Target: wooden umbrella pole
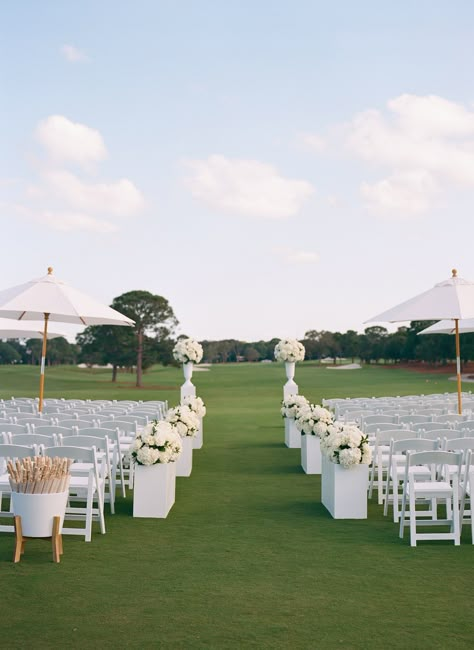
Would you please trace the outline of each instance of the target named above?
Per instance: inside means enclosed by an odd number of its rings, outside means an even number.
[[[43,408],[43,404],[45,371],[45,364],[47,345],[47,340],[48,324],[50,313],[44,313],[44,325],[42,347],[41,369],[40,374],[40,381],[39,404],[38,410],[40,414]]]
[[[462,412],[462,407],[461,384],[461,372],[460,351],[459,328],[459,319],[455,319],[455,334],[456,356],[457,385],[458,399],[458,412],[461,416]]]

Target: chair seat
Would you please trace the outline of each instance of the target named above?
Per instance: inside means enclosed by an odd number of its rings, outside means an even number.
[[[415,485],[415,494],[420,496],[423,492],[426,495],[431,495],[439,497],[443,495],[450,496],[452,493],[452,487],[449,482],[441,481],[417,481]],[[408,485],[407,488],[408,493],[410,493],[410,485]]]

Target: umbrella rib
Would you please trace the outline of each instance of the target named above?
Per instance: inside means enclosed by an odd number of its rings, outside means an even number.
[[[26,313],[26,311],[23,311],[19,318],[18,319],[18,320],[22,320],[24,316]]]

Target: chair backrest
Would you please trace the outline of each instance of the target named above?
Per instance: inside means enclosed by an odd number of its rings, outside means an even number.
[[[406,439],[410,436],[410,432],[405,429],[401,429],[395,430],[390,429],[390,430],[377,431],[375,434],[375,447],[377,448],[382,445],[390,445],[392,440]]]
[[[440,440],[440,441],[444,438],[453,439],[459,437],[459,432],[455,430],[447,429],[436,429],[438,430],[424,431],[419,431],[417,432],[420,438],[428,439],[433,440]]]
[[[43,450],[44,455],[50,457],[56,457],[67,458],[78,461],[93,463],[97,468],[97,456],[95,447],[79,447],[71,445],[66,446],[46,447]]]
[[[433,421],[436,422],[442,422],[459,423],[465,421],[465,416],[453,413],[447,413],[449,414],[445,414],[439,415],[434,417]]]
[[[5,459],[21,458],[34,457],[36,454],[36,449],[31,447],[22,445],[14,444],[0,444],[0,458]]]
[[[443,446],[446,451],[461,451],[474,450],[474,437],[469,437],[455,438],[449,439],[445,437],[443,441]]]
[[[156,419],[156,413],[150,413],[149,411],[135,410],[127,415],[131,417],[136,417],[136,416],[147,419],[146,420],[146,422],[141,424],[147,424],[152,420]]]
[[[26,434],[16,434],[10,435],[10,443],[15,444],[29,446],[37,445],[54,446],[56,445],[56,435],[45,435],[33,433],[28,433]]]
[[[118,428],[120,432],[127,433],[131,433],[136,434],[136,423],[118,420],[112,420],[108,421],[102,421],[98,422],[98,426],[102,428],[110,429],[114,430]]]
[[[432,419],[428,416],[422,415],[415,415],[405,415],[400,417],[399,420],[400,424],[410,424],[410,425],[418,423],[431,423]]]
[[[51,419],[47,417],[43,418],[27,416],[28,417],[15,417],[15,422],[19,424],[33,424],[42,425],[51,424]]]
[[[364,429],[364,433],[371,434],[376,433],[382,431],[398,431],[404,428],[401,425],[393,423],[374,423],[366,426]]]
[[[61,422],[61,426],[64,427],[75,427],[81,430],[82,429],[86,428],[91,428],[91,424],[89,421],[77,419],[71,419],[69,420],[62,420]]]
[[[426,415],[432,417],[443,414],[444,410],[443,408],[432,408],[428,409],[416,409],[414,410],[414,414],[421,415]]]
[[[390,408],[386,409],[383,409],[383,415],[395,415],[399,417],[406,415],[409,415],[410,411],[405,409],[395,408]]]
[[[80,417],[78,417],[82,422],[86,422],[93,423],[99,418],[99,414],[97,413],[83,413],[85,414],[80,414]],[[75,414],[76,416],[76,412],[74,412]]]
[[[376,415],[371,415],[362,417],[362,420],[361,424],[364,429],[368,425],[380,423],[391,424],[398,424],[398,416],[394,415],[384,415],[380,414],[380,415],[374,414]]]
[[[106,451],[108,448],[109,440],[108,436],[102,437],[87,435],[79,435],[75,436],[66,436],[60,435],[58,439],[60,446],[69,446],[89,448],[95,447],[97,451]]]
[[[442,425],[444,423],[428,422],[421,422],[417,423],[413,423],[410,428],[414,431],[431,431],[444,430],[448,427]]]
[[[127,422],[134,423],[139,426],[143,426],[147,424],[147,418],[143,416],[136,415],[130,414],[132,415],[122,416],[124,415],[118,416],[121,422]]]
[[[100,414],[121,415],[127,415],[129,411],[129,409],[125,408],[112,408],[107,406],[99,411]]]
[[[431,451],[407,452],[407,474],[410,466],[411,467],[418,465],[435,466],[437,469],[440,465],[444,467],[444,471],[442,473],[443,477],[449,477],[450,474],[459,475],[460,473],[463,456],[463,452],[455,452],[449,451],[437,450],[435,451]]]
[[[474,420],[467,420],[463,421],[460,421],[456,423],[455,427],[457,430],[461,430],[466,431],[470,430],[474,431]]]
[[[28,433],[28,428],[26,425],[16,424],[2,424],[4,423],[0,424],[0,433]]]
[[[391,440],[391,454],[398,454],[410,451],[432,451],[438,449],[438,440],[433,440],[421,438],[405,438],[407,439]]]
[[[74,417],[73,412],[68,410],[69,411],[63,411],[63,412],[52,415],[51,417],[58,422],[60,422],[64,420],[69,420],[73,418]]]
[[[90,436],[102,438],[107,437],[114,441],[117,434],[115,430],[105,428],[95,427],[93,428],[88,428],[80,429],[78,435],[90,437]]]
[[[47,435],[49,436],[62,434],[65,435],[72,435],[73,431],[72,427],[67,427],[52,425],[48,425],[46,426],[34,427],[33,432],[34,434]]]

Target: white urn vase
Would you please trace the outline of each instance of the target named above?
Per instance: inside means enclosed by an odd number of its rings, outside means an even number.
[[[176,467],[176,462],[160,463],[154,465],[146,466],[135,464],[134,473],[133,508],[133,517],[166,518],[175,501]]]
[[[203,419],[201,416],[199,419],[200,424],[199,425],[199,429],[197,433],[193,438],[193,449],[201,449],[203,445]]]
[[[193,365],[192,361],[187,363],[183,363],[183,370],[185,381],[181,388],[181,402],[185,396],[186,397],[190,396],[195,397],[196,395],[196,389],[191,380],[193,372]]]
[[[284,418],[285,422],[285,443],[287,447],[292,448],[301,448],[301,439],[302,437],[300,432],[297,428],[295,419],[291,418]]]
[[[53,523],[54,517],[60,517],[60,531],[62,527],[65,514],[68,496],[68,490],[60,493],[43,493],[45,494],[11,492],[12,508],[14,514],[21,517],[21,522],[22,534],[26,537],[52,537]]]
[[[368,465],[360,464],[350,468],[345,468],[330,461],[324,454],[322,460],[321,500],[334,519],[367,519],[367,514]]]
[[[287,381],[283,388],[283,395],[284,399],[294,394],[298,394],[298,385],[294,382],[295,368],[295,362],[285,362],[285,372],[286,370]]]
[[[306,434],[301,436],[301,464],[303,469],[306,474],[321,474],[321,458],[320,439],[318,435]]]
[[[182,450],[176,462],[176,477],[189,477],[192,471],[193,449],[193,436],[185,436],[181,438]]]

